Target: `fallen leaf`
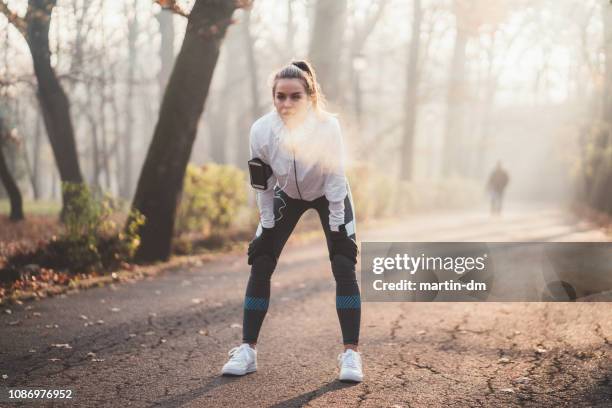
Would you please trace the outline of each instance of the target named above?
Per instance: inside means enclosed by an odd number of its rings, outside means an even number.
[[[51,344],[51,347],[60,348],[68,349],[72,349],[72,348],[69,344],[65,343],[59,343],[57,344]]]

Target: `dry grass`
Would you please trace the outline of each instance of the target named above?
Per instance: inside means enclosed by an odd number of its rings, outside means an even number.
[[[28,215],[26,220],[16,223],[10,221],[6,215],[0,215],[0,269],[4,266],[8,258],[18,253],[28,252],[33,250],[49,241],[52,237],[61,234],[63,228],[56,215]]]

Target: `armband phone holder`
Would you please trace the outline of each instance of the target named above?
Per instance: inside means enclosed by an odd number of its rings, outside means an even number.
[[[263,190],[267,190],[267,180],[273,173],[271,166],[265,163],[259,158],[255,158],[248,161],[249,170],[251,186],[256,189]]]

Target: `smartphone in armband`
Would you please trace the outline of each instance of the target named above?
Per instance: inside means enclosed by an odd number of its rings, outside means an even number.
[[[256,189],[263,190],[267,190],[267,180],[273,173],[271,166],[265,163],[259,158],[255,158],[248,161],[249,170],[251,186]]]

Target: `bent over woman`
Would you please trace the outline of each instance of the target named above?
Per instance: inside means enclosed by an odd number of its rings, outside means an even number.
[[[250,166],[252,187],[258,188],[257,199],[260,215],[260,221],[254,239],[249,243],[248,260],[251,270],[244,301],[243,343],[229,351],[229,360],[222,369],[224,375],[243,375],[257,370],[257,352],[255,348],[259,332],[268,308],[270,293],[270,280],[282,250],[302,214],[311,207],[318,212],[326,238],[332,270],[336,283],[336,308],[344,344],[344,352],[339,355],[340,380],[359,382],[363,379],[361,359],[358,347],[361,311],[361,301],[355,271],[357,253],[356,230],[351,193],[344,171],[344,156],[341,130],[337,118],[324,110],[323,99],[313,68],[307,61],[297,61],[279,70],[273,77],[272,92],[275,109],[257,120],[250,130]]]

